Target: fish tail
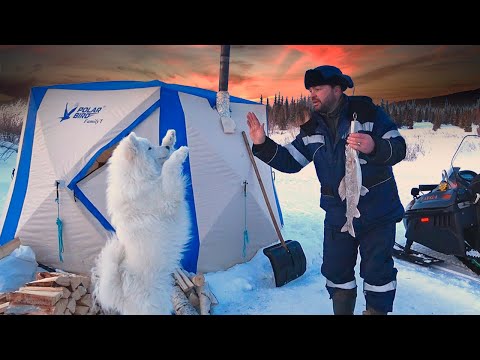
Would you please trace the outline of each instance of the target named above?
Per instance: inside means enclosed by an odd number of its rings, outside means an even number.
[[[352,237],[355,237],[355,233],[353,225],[353,222],[347,219],[346,223],[344,225],[341,229],[341,232],[345,232],[348,231]]]

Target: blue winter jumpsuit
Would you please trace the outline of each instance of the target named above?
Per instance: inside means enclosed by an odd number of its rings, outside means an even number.
[[[287,173],[296,173],[313,160],[321,188],[320,207],[325,210],[323,260],[321,271],[327,280],[326,286],[331,298],[337,289],[356,289],[354,268],[356,264],[358,247],[361,255],[360,274],[364,281],[363,288],[367,306],[385,313],[392,311],[396,288],[396,278],[397,270],[394,266],[392,254],[395,239],[396,225],[403,217],[404,209],[399,198],[396,182],[391,167],[405,158],[406,152],[406,144],[397,127],[381,107],[375,105],[368,96],[345,96],[346,102],[338,121],[336,139],[333,138],[320,112],[314,112],[310,120],[300,127],[300,132],[290,144],[282,146],[267,137],[263,144],[251,146],[256,157],[278,170]],[[356,237],[340,230],[346,221],[346,202],[341,200],[338,193],[339,184],[345,174],[345,152],[346,140],[355,114],[355,131],[370,134],[375,142],[374,151],[368,155],[359,153],[362,175],[362,184],[369,189],[367,194],[360,197],[358,208],[361,216],[353,220]]]

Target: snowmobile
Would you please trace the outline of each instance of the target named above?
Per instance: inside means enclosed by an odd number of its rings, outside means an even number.
[[[463,169],[459,166],[454,164],[458,154],[469,153],[473,150],[480,153],[480,132],[479,135],[466,135],[462,140],[452,158],[449,171],[443,170],[441,181],[437,184],[423,184],[411,189],[411,194],[413,198],[406,207],[403,222],[406,229],[406,239],[405,246],[395,243],[394,256],[420,265],[427,266],[442,262],[443,260],[412,249],[413,243],[417,243],[442,254],[455,256],[476,274],[480,276],[480,174],[470,169]]]

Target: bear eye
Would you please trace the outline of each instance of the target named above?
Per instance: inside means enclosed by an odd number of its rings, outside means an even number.
[[[151,150],[152,148],[153,147],[149,147],[148,150]]]

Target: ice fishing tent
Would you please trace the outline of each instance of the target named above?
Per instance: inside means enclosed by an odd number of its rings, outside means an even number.
[[[105,195],[108,158],[118,142],[132,131],[158,144],[168,129],[173,128],[177,134],[176,147],[186,145],[191,149],[183,170],[191,181],[187,191],[193,234],[182,263],[187,270],[207,272],[221,270],[251,259],[258,250],[278,240],[241,135],[242,130],[247,131],[246,113],[254,110],[261,122],[266,122],[266,105],[230,96],[230,113],[237,126],[234,134],[224,134],[215,104],[216,92],[198,88],[168,84],[159,81],[141,82],[134,81],[120,82],[116,81],[34,87],[30,93],[27,113],[23,126],[15,176],[10,187],[2,216],[0,246],[17,236],[23,244],[32,247],[39,263],[68,271],[85,273],[90,271],[94,259],[106,241],[109,231],[113,230],[106,209]],[[280,210],[269,165],[256,161],[278,222],[282,222]],[[62,232],[60,237],[56,221],[57,217],[62,221]],[[245,228],[248,233],[248,242],[243,241]]]

